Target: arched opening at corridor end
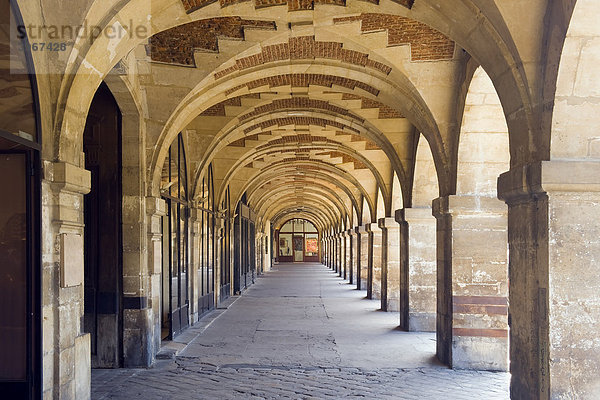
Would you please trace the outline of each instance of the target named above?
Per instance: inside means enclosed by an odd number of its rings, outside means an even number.
[[[298,218],[293,218],[283,223],[280,227],[275,229],[274,234],[275,253],[277,262],[318,262],[321,260],[320,241],[321,235],[315,224],[306,219]]]

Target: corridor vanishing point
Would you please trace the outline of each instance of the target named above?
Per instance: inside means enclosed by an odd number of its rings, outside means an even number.
[[[77,400],[121,398],[288,398],[600,399],[600,0],[7,0],[0,6],[0,227],[0,398]]]

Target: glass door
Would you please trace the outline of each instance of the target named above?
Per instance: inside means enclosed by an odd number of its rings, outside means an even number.
[[[162,325],[162,339],[173,339],[189,326],[188,268],[189,264],[189,210],[187,200],[187,171],[182,137],[180,134],[171,146],[162,174],[162,194],[167,206],[167,214],[162,219],[163,260],[162,277],[162,301],[161,305]]]
[[[294,262],[303,262],[304,260],[304,239],[303,235],[294,235],[293,239],[294,255]]]

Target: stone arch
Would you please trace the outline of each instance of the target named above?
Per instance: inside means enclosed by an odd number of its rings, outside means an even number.
[[[343,170],[334,166],[324,163],[320,163],[316,161],[287,161],[285,165],[279,164],[274,164],[262,170],[248,181],[244,187],[239,192],[239,197],[246,191],[250,184],[259,180],[267,173],[276,171],[283,172],[290,171],[290,168],[301,167],[318,167],[317,169],[327,173],[331,177],[335,178],[339,182],[340,178],[348,182],[347,189],[354,188],[359,190],[363,198],[367,208],[370,214],[374,213],[375,207],[375,199],[370,198],[368,193],[364,187],[350,174]],[[239,201],[238,197],[235,201]]]
[[[311,188],[303,188],[309,193],[317,193],[325,197],[333,203],[334,203],[340,212],[342,219],[344,219],[348,214],[348,210],[340,197],[336,193],[321,185],[315,184],[311,184]],[[269,197],[265,196],[262,201],[258,202],[254,207],[255,208],[255,212],[260,213],[259,211],[269,202],[271,197],[279,194],[284,195],[290,195],[288,188],[284,187],[278,187],[280,188],[275,188],[269,191]],[[275,197],[272,198],[275,200]]]
[[[399,108],[423,132],[428,132],[434,150],[434,156],[438,165],[437,171],[444,177],[446,161],[439,130],[433,116],[415,88],[408,82],[404,82],[405,87],[380,77],[370,75],[363,71],[353,70],[342,64],[327,65],[328,73],[332,76],[347,76],[358,81],[368,82],[371,87],[381,88],[379,95],[364,93],[365,96],[375,97],[384,104]],[[151,174],[152,187],[155,188],[158,177],[157,166],[166,153],[163,144],[169,141],[169,137],[173,136],[178,129],[183,129],[199,114],[204,110],[224,100],[223,93],[250,80],[253,73],[244,71],[232,79],[214,81],[205,79],[183,100],[166,123],[155,148],[150,168]],[[289,66],[267,65],[263,68],[263,75],[268,76],[289,75],[295,71],[305,74],[319,74],[322,68],[321,64],[300,62]],[[378,143],[389,155],[393,153],[393,148],[387,144],[382,136],[372,133],[361,124],[353,123],[352,127],[358,129],[368,137]],[[220,136],[215,138],[205,152],[209,155],[214,154],[229,143]],[[337,91],[344,93],[354,93],[349,89],[338,87]],[[401,173],[399,161],[395,166],[397,172]],[[240,138],[233,136],[228,140],[232,141]],[[235,122],[232,122],[229,131],[233,130]],[[239,91],[228,96],[240,95]],[[203,163],[211,162],[207,157]],[[404,104],[413,104],[409,108]],[[255,93],[258,89],[249,92]],[[441,182],[447,182],[446,178]]]
[[[330,150],[344,154],[358,161],[368,168],[368,170],[372,173],[373,179],[376,183],[375,187],[380,191],[385,182],[379,170],[373,164],[370,160],[359,152],[344,145],[319,145],[319,149]],[[262,157],[270,151],[280,150],[284,152],[291,149],[285,146],[279,146],[275,147],[269,147],[264,149],[258,150],[253,149],[244,156],[239,158],[233,166],[229,170],[223,179],[223,183],[222,188],[226,188],[229,183],[240,173],[241,169],[248,165],[251,161]],[[383,186],[383,192],[386,199],[390,198],[391,194]],[[375,199],[376,193],[370,192],[369,187],[365,187],[366,192]],[[364,183],[364,179],[359,179],[353,176],[352,181]],[[384,208],[386,204],[382,199],[381,203]],[[353,175],[349,171],[348,174]]]
[[[341,190],[341,194],[336,194],[337,197],[344,194],[349,198],[351,208],[355,210],[358,209],[358,202],[360,194],[359,190],[356,195],[352,192],[349,186],[351,186],[350,181],[348,184],[344,183],[345,179],[339,177],[335,178],[327,173],[320,171],[313,171],[310,176],[311,182],[315,184],[316,186],[325,188],[333,185],[337,188]],[[294,176],[294,170],[287,171],[283,168],[279,167],[265,173],[258,175],[248,182],[248,185],[246,189],[250,194],[249,199],[253,198],[254,194],[258,192],[264,184],[268,184],[277,178],[286,178]],[[335,190],[330,192],[334,194]]]
[[[486,68],[491,71],[490,75],[498,82],[497,87],[508,88],[504,91],[523,99],[516,103],[530,107],[531,102],[525,89],[527,85],[522,73],[516,66],[520,65],[520,58],[511,38],[510,33],[494,3],[480,8],[476,7],[468,0],[452,2],[446,2],[441,6],[428,8],[426,3],[424,7],[416,6],[410,11],[411,17],[426,23],[450,36],[478,58],[487,62]],[[68,132],[76,132],[78,129],[76,121],[66,122],[67,118],[59,116],[66,110],[73,117],[77,117],[77,104],[69,94],[72,86],[77,86],[77,82],[63,87],[60,104],[57,119],[57,131]],[[85,72],[85,68],[97,71],[100,79],[116,57],[108,58],[107,67],[92,64],[90,55],[96,53],[98,48],[108,48],[107,44],[100,40],[92,45],[84,43],[80,45],[82,57],[81,62],[74,62],[71,70]],[[110,12],[100,12],[107,26],[119,18],[124,20],[137,15],[131,11],[143,5],[138,0],[120,4],[121,8],[116,8]],[[212,12],[217,15],[221,12],[217,4],[201,8],[189,15],[173,9],[174,14],[182,14],[177,23],[182,23],[190,20],[209,16]],[[477,26],[481,39],[472,45],[468,39],[473,37],[473,27],[469,24],[457,24],[448,19],[448,15],[462,15],[466,20],[481,21]],[[176,23],[165,20],[157,20],[150,34],[163,30]],[[404,15],[410,13],[405,8],[399,5],[386,4],[385,8],[388,12]],[[119,54],[128,52],[137,42],[133,41],[122,44]],[[507,103],[507,114],[513,115],[524,114],[528,116],[532,112],[511,109]],[[226,9],[234,14],[239,6],[233,3]],[[369,5],[365,7],[374,11],[384,10],[380,6]],[[488,57],[492,49],[499,52],[502,56]],[[65,138],[66,148],[70,142],[76,144],[77,140],[73,138]],[[353,12],[355,5],[351,1],[346,8],[348,12]],[[156,2],[155,8],[167,7],[165,2]],[[511,122],[519,119],[519,124],[524,118],[510,118]],[[535,130],[526,122],[530,128],[527,137]],[[89,103],[83,100],[83,108]],[[82,51],[89,47],[89,51]],[[68,158],[68,153],[63,156]]]

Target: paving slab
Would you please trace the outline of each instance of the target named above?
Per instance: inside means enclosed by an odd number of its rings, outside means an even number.
[[[257,282],[225,309],[217,310],[207,318],[211,323],[201,323],[186,332],[186,340],[180,340],[166,348],[178,348],[170,360],[160,360],[150,369],[93,370],[92,399],[212,399],[281,398],[304,399],[342,398],[421,399],[508,399],[509,374],[486,372],[449,370],[435,359],[435,333],[404,332],[398,329],[398,314],[378,311],[379,301],[366,299],[366,292],[355,289],[322,264],[279,264],[270,272],[258,278]]]

